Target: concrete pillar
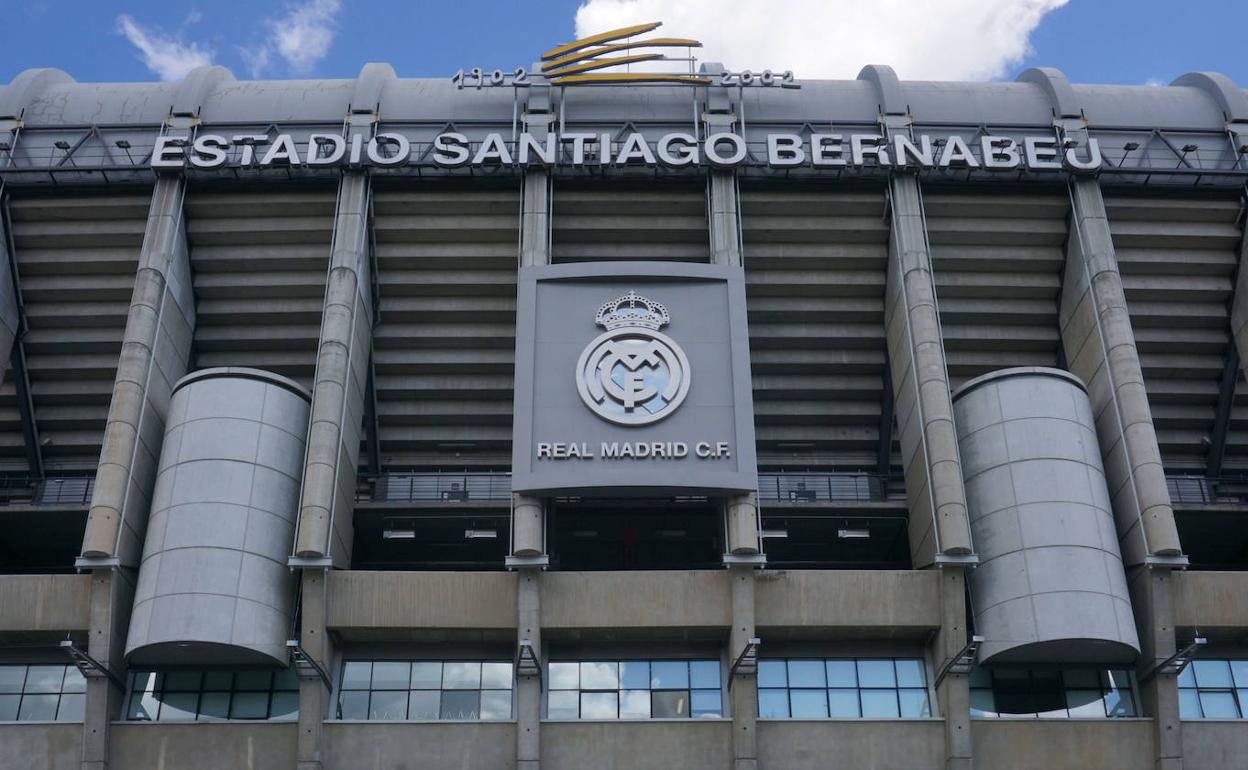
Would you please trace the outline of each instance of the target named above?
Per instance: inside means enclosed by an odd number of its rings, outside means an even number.
[[[1248,219],[1243,222],[1244,234],[1240,244],[1236,281],[1231,311],[1231,326],[1233,341],[1239,356],[1241,370],[1248,374]],[[1244,140],[1248,143],[1248,133]]]
[[[1155,770],[1183,770],[1183,744],[1179,709],[1177,675],[1160,673],[1149,676],[1153,669],[1177,651],[1174,621],[1173,570],[1164,566],[1143,566],[1135,569],[1129,576],[1130,585],[1141,645],[1141,654],[1137,668],[1143,713],[1154,718]]]
[[[755,672],[731,675],[729,699],[733,724],[733,770],[758,770],[757,735],[757,678]],[[728,661],[730,666],[755,636],[755,571],[753,566],[730,566],[732,610],[732,625],[729,638]]]
[[[345,173],[340,184],[319,345],[295,547],[296,566],[304,566],[315,560],[326,560],[342,569],[350,565],[353,534],[352,515],[371,346],[373,314],[368,226],[371,189],[366,172]]]
[[[754,555],[759,553],[758,503],[756,493],[734,496],[726,504],[728,527],[728,553],[735,555]]]
[[[886,296],[886,324],[889,361],[907,490],[911,557],[915,569],[930,566],[944,557],[965,558],[974,554],[966,505],[934,280],[918,178],[913,173],[895,173],[890,181],[892,222]]]
[[[154,190],[126,325],[83,544],[79,567],[103,566],[101,561],[135,567],[141,556],[147,517],[173,384],[187,372],[195,318],[194,301],[182,206],[185,187],[181,177],[171,175],[158,177]]]
[[[540,770],[540,726],[542,695],[542,678],[535,675],[522,675],[517,671],[516,681],[517,757],[516,770]],[[517,650],[521,644],[529,643],[538,661],[542,661],[541,630],[541,569],[534,567],[525,567],[518,571],[517,605],[518,611]]]
[[[3,381],[15,341],[20,329],[20,315],[13,253],[10,248],[11,236],[7,214],[7,206],[2,185],[0,185],[0,212],[5,213],[0,218],[0,381]]]
[[[542,169],[530,169],[524,173],[522,188],[521,241],[520,263],[521,267],[550,264],[550,227],[551,181],[548,173]]]
[[[969,675],[949,673],[937,688],[938,706],[945,725],[946,770],[971,770],[973,759],[969,695]],[[932,658],[938,671],[961,652],[969,638],[966,622],[966,579],[963,567],[951,565],[940,568],[940,603],[942,624],[932,642]]]
[[[101,568],[92,571],[89,598],[89,621],[87,653],[124,680],[123,652],[134,589],[134,573],[130,570]],[[81,766],[82,770],[106,770],[109,766],[109,729],[111,722],[121,716],[125,691],[106,676],[87,678],[84,715]]]
[[[1124,561],[1128,567],[1157,559],[1181,559],[1181,549],[1136,346],[1101,192],[1095,179],[1076,177],[1069,183],[1072,209],[1060,310],[1061,334],[1069,370],[1087,383]]]
[[[734,172],[712,170],[709,175],[708,186],[708,203],[711,263],[727,265],[742,265],[742,248],[739,225],[740,221],[739,198],[737,191],[737,180]]]
[[[524,557],[537,557],[546,554],[544,531],[544,504],[542,499],[526,495],[514,494],[513,499],[512,555]]]
[[[307,568],[302,571],[302,608],[300,628],[300,644],[303,650],[327,672],[333,672],[334,651],[332,641],[327,629],[328,603],[327,569]],[[319,770],[323,767],[322,748],[323,723],[330,708],[331,691],[319,676],[301,676],[300,683],[297,749],[297,770]]]

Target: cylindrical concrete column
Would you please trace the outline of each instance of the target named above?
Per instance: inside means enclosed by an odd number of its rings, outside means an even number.
[[[543,501],[539,498],[518,494],[513,496],[513,518],[512,551],[513,555],[526,557],[539,556],[545,553],[544,540],[544,532]]]
[[[199,371],[182,378],[175,386],[161,456],[125,655],[135,665],[162,665],[192,662],[196,665],[285,664],[294,610],[294,576],[285,564],[293,538],[309,411],[310,394],[290,380],[257,369],[221,368]]]
[[[759,553],[758,511],[756,494],[734,496],[727,501],[729,552],[735,555],[751,555]]]
[[[1138,655],[1139,645],[1090,403],[1083,385],[1073,374],[1056,369],[1018,368],[998,371],[969,381],[954,394],[955,419],[966,476],[967,499],[974,541],[978,544],[981,566],[970,575],[970,590],[977,632],[986,638],[979,657],[984,661],[1128,663]]]

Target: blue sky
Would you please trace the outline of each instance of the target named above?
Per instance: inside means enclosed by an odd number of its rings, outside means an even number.
[[[942,4],[923,0],[772,0],[588,0],[594,7],[582,12],[580,32],[634,16],[668,20],[662,33],[703,38],[712,57],[739,68],[792,67],[798,75],[833,74],[850,78],[865,63],[894,63],[903,78],[1011,78],[1033,63],[1058,66],[1075,82],[1164,83],[1197,68],[1221,71],[1248,88],[1248,55],[1245,51],[1245,0],[1188,0],[1185,4],[1144,0],[959,0],[960,18],[941,13]],[[365,61],[389,61],[401,76],[447,76],[460,67],[511,67],[528,64],[544,49],[574,37],[580,0],[485,0],[469,4],[410,0],[293,0],[273,2],[218,0],[212,2],[0,0],[0,83],[31,66],[59,66],[80,81],[150,81],[177,73],[180,67],[209,60],[229,67],[239,77],[354,77]],[[955,34],[985,28],[970,44]],[[145,65],[135,41],[149,45],[149,62]]]

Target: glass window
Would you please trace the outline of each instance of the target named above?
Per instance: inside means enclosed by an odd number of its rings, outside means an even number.
[[[130,678],[130,691],[126,719],[138,721],[183,721],[235,719],[256,720],[296,720],[298,713],[298,679],[290,669],[275,674],[268,671],[215,671],[133,672]],[[366,668],[362,673],[366,678],[370,672]],[[361,707],[366,713],[366,702]]]
[[[1248,660],[1200,659],[1194,661],[1182,670],[1178,678],[1181,719],[1248,719],[1248,669]]]
[[[1091,668],[1075,668],[1069,669],[1004,667],[993,669],[976,668],[971,674],[971,714],[977,717],[1030,718],[1097,718],[1138,716],[1131,675],[1128,671]]]
[[[819,659],[796,658],[784,660],[763,660],[759,662],[759,718],[919,718],[931,716],[924,661],[917,658],[891,659],[859,659],[845,658]]]
[[[640,660],[608,661],[551,662],[547,669],[549,683],[547,714],[548,719],[613,719],[682,718],[713,718],[723,716],[720,662],[715,660]]]
[[[480,720],[509,720],[512,715],[513,663],[502,661],[377,661],[344,661],[338,704],[338,719],[387,721]]]
[[[86,686],[85,679],[75,666],[62,664],[0,664],[0,721],[82,721]]]

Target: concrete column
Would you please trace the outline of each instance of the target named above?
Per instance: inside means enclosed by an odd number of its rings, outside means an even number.
[[[742,265],[742,247],[739,228],[740,216],[736,177],[734,172],[712,170],[709,175],[708,188],[709,205],[708,203],[711,260],[712,264]]]
[[[517,672],[516,681],[517,757],[516,770],[540,770],[540,727],[542,692],[542,680],[540,676],[522,675]],[[517,634],[517,650],[522,643],[529,643],[537,659],[542,661],[541,630],[541,568],[526,567],[519,570],[517,596],[518,619]]]
[[[20,327],[19,305],[13,255],[9,247],[11,240],[6,202],[2,185],[0,185],[0,211],[6,215],[0,217],[0,381],[3,380]]]
[[[526,495],[514,494],[513,499],[512,555],[524,557],[536,557],[545,555],[544,518],[544,503],[542,499]]]
[[[731,675],[729,699],[733,724],[733,770],[758,770],[757,735],[757,678],[755,672]],[[751,566],[734,566],[729,569],[731,583],[732,617],[728,651],[729,666],[736,659],[755,636],[755,569]]]
[[[754,555],[759,553],[758,504],[755,492],[744,495],[739,495],[729,499],[726,506],[728,527],[728,553],[735,555]]]
[[[371,346],[373,313],[368,225],[369,221],[370,180],[364,172],[345,173],[340,185],[324,304],[294,556],[299,560],[330,560],[334,567],[344,568],[350,565],[353,535],[352,515]]]
[[[542,169],[531,169],[524,173],[522,190],[521,235],[520,267],[550,264],[550,227],[551,181],[548,173]]]
[[[896,173],[890,181],[892,222],[886,296],[886,324],[889,361],[904,468],[909,512],[910,549],[914,568],[928,567],[943,557],[968,557],[974,554],[966,504],[934,281],[918,178],[911,173]]]
[[[1061,334],[1069,370],[1087,383],[1125,565],[1140,565],[1153,557],[1181,559],[1181,549],[1131,323],[1099,185],[1093,178],[1074,178],[1070,184],[1072,209],[1060,310]]]
[[[134,573],[130,570],[101,568],[92,571],[89,601],[89,623],[87,653],[124,680],[123,652],[134,589]],[[109,725],[114,720],[120,718],[123,708],[124,690],[105,676],[87,678],[84,715],[81,766],[82,770],[106,770],[109,766]]]
[[[186,373],[195,323],[194,301],[182,208],[185,186],[180,176],[160,176],[155,185],[121,350],[79,567],[101,566],[101,560],[114,560],[128,567],[136,566],[141,556],[147,517],[173,384]]]
[[[969,675],[949,673],[937,689],[938,706],[945,725],[946,769],[951,770],[971,770],[973,759],[969,696]],[[938,671],[961,652],[969,638],[966,622],[966,580],[964,568],[952,565],[940,568],[940,600],[942,624],[932,643],[932,658]]]
[[[1155,770],[1183,770],[1183,744],[1179,709],[1177,675],[1161,673],[1149,676],[1152,669],[1177,651],[1174,621],[1173,570],[1165,566],[1153,567],[1137,567],[1129,577],[1141,646],[1141,654],[1138,665],[1143,713],[1154,718]]]
[[[327,672],[332,672],[334,657],[333,645],[326,626],[328,607],[327,569],[307,568],[302,571],[302,603],[300,643],[303,650]],[[330,707],[331,691],[319,676],[300,676],[300,683],[297,750],[297,770],[322,770],[322,742],[323,724]]]
[[[1231,328],[1234,343],[1239,356],[1241,370],[1248,374],[1248,219],[1243,223],[1244,233],[1240,246],[1237,273],[1231,312]],[[1248,134],[1245,134],[1245,142],[1248,142]]]

